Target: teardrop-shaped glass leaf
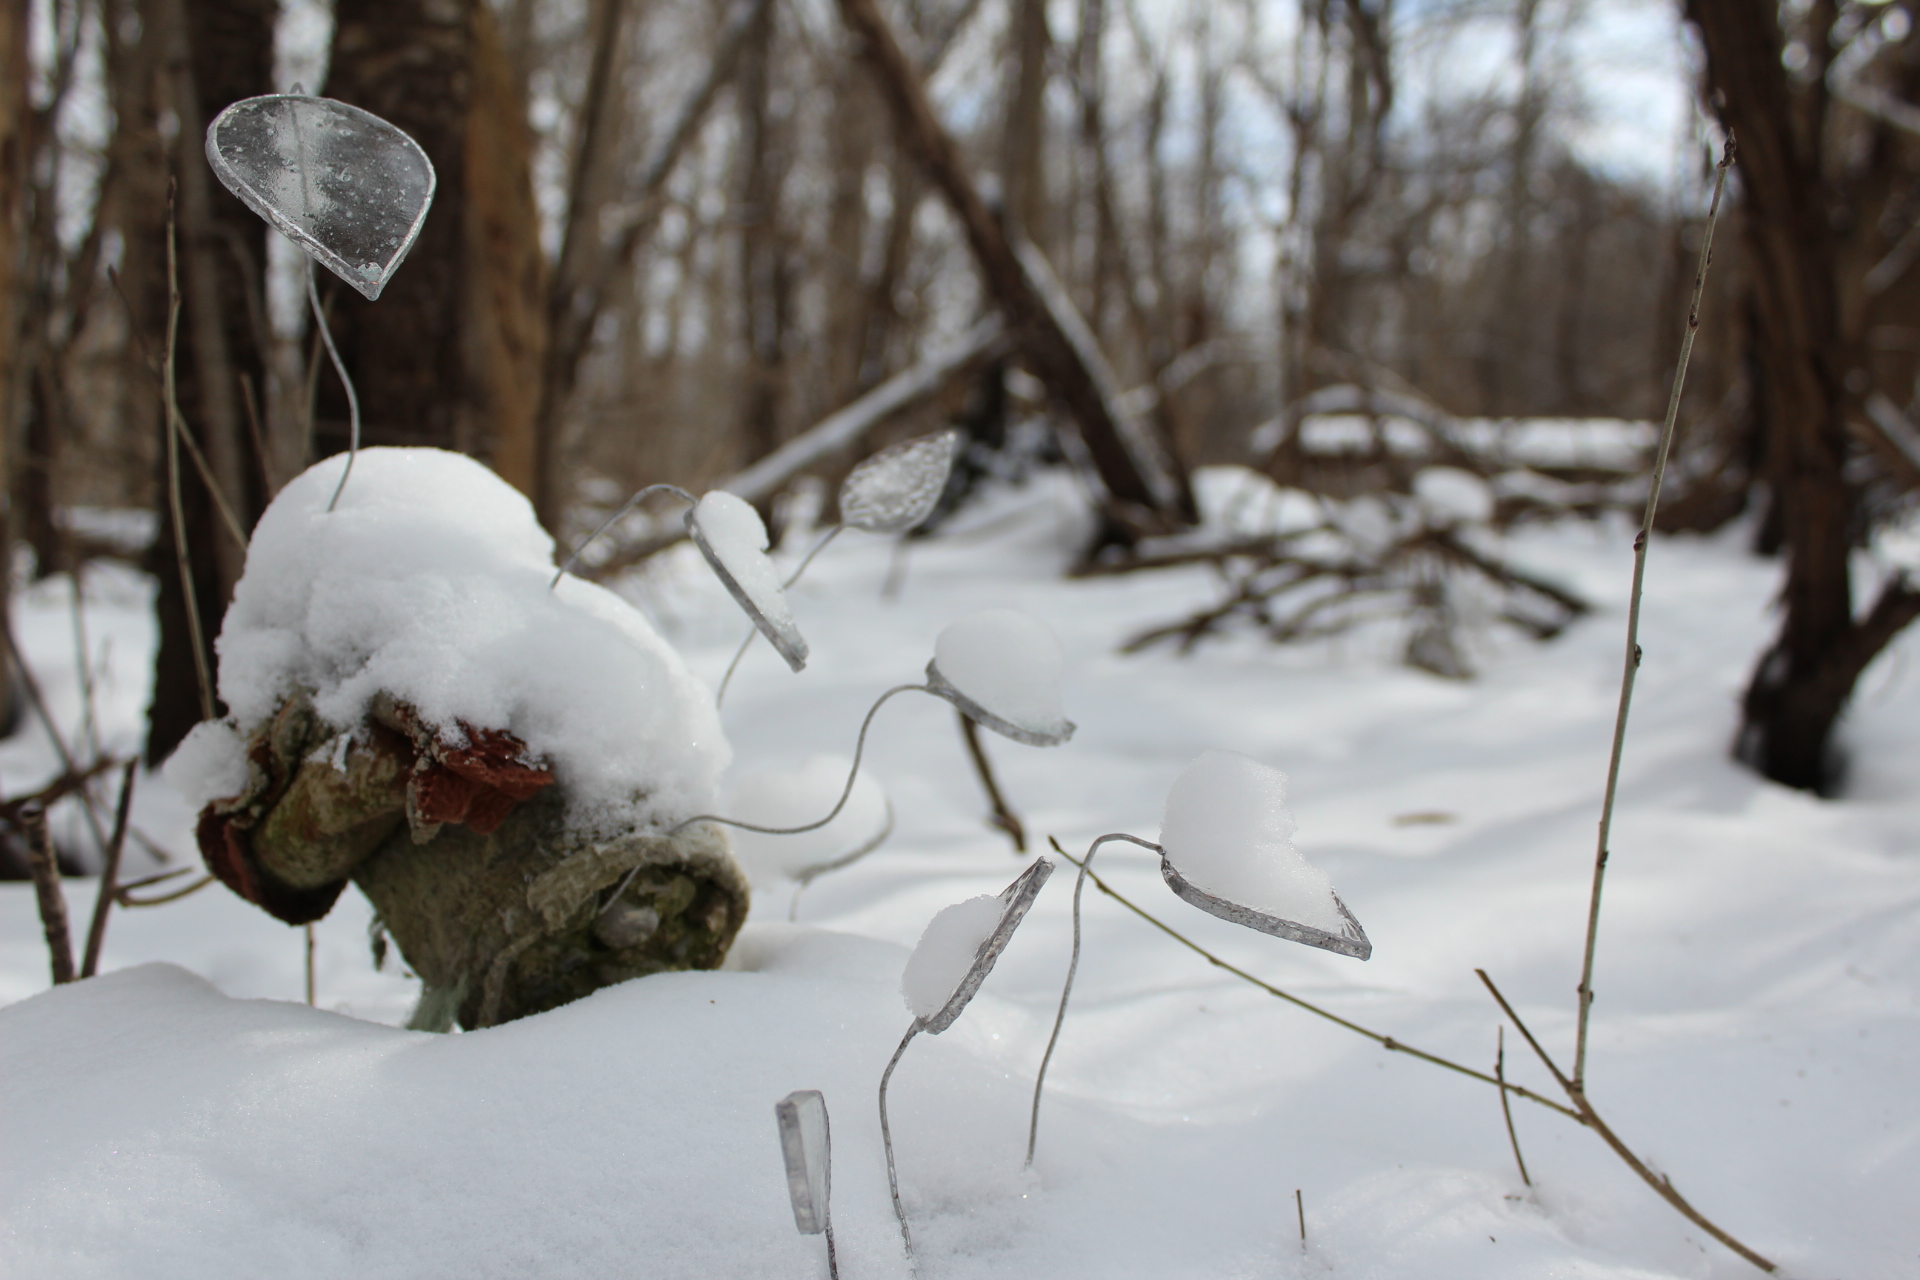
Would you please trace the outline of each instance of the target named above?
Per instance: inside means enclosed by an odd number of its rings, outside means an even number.
[[[763,522],[750,504],[732,493],[716,489],[704,495],[686,517],[687,532],[724,586],[795,672],[803,670],[809,650],[791,615],[777,571],[767,554],[768,536]]]
[[[827,1229],[830,1219],[830,1131],[828,1113],[821,1091],[800,1089],[774,1105],[796,1227],[803,1234],[819,1234]]]
[[[951,702],[976,723],[1026,745],[1057,746],[1071,738],[1076,726],[1062,714],[1059,686],[1065,659],[1050,627],[1029,615],[1013,609],[990,609],[971,615],[946,627],[936,639],[935,657],[927,669],[929,690]]]
[[[941,910],[928,925],[902,973],[902,993],[910,1009],[929,1034],[940,1034],[956,1020],[979,989],[1054,869],[1052,862],[1041,857],[998,895],[970,899]]]
[[[268,95],[238,101],[221,112],[207,129],[205,148],[210,165],[223,184],[255,212],[367,298],[375,300],[409,251],[431,207],[437,176],[426,154],[408,134],[372,113],[335,100],[301,95]]]
[[[1305,860],[1291,841],[1296,827],[1286,804],[1286,775],[1239,753],[1208,750],[1185,769],[1168,791],[1161,836],[1163,878],[1180,898],[1214,915],[1265,933],[1364,960],[1372,947],[1363,929],[1339,897],[1326,873]]]
[[[946,430],[893,445],[858,464],[840,486],[838,504],[842,523],[872,533],[902,533],[922,523],[931,514],[946,486],[963,441],[962,432]]]

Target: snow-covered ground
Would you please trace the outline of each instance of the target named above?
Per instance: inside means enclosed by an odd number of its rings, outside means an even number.
[[[824,1276],[821,1240],[794,1232],[772,1108],[790,1089],[823,1089],[833,1119],[833,1218],[846,1279],[907,1275],[881,1154],[874,1088],[910,1018],[898,989],[907,949],[939,908],[1005,886],[1025,863],[993,829],[946,703],[904,696],[879,713],[867,763],[898,815],[888,846],[809,888],[791,926],[783,893],[762,893],[726,971],[645,977],[554,1012],[473,1035],[402,1032],[416,983],[370,968],[365,904],[351,892],[319,928],[317,1011],[301,1000],[303,937],[217,887],[164,907],[115,914],[100,978],[46,994],[46,958],[28,887],[0,887],[0,1275],[28,1277]],[[723,713],[741,773],[850,747],[861,713],[880,690],[919,678],[941,626],[981,607],[1016,606],[1049,622],[1067,650],[1065,709],[1080,731],[1060,749],[987,743],[1027,829],[1078,850],[1108,830],[1155,837],[1167,786],[1204,749],[1236,750],[1287,772],[1300,851],[1328,873],[1375,946],[1365,964],[1235,928],[1175,900],[1145,850],[1109,844],[1099,865],[1123,893],[1241,967],[1396,1039],[1490,1070],[1499,1018],[1472,971],[1487,968],[1563,1063],[1567,1057],[1600,787],[1617,686],[1631,535],[1623,524],[1526,531],[1510,549],[1601,606],[1555,643],[1493,642],[1478,681],[1454,684],[1399,667],[1388,635],[1280,651],[1250,637],[1124,658],[1118,640],[1213,597],[1206,571],[1063,583],[1059,572],[1083,532],[1062,493],[1043,483],[970,512],[948,537],[914,547],[900,598],[883,599],[890,544],[850,533],[819,559],[791,597],[814,657],[796,676],[761,642],[748,654]],[[1736,1277],[1755,1273],[1678,1216],[1579,1125],[1524,1101],[1513,1115],[1534,1187],[1521,1184],[1493,1088],[1392,1052],[1235,981],[1091,890],[1073,1008],[1051,1067],[1035,1168],[1022,1172],[1029,1095],[1067,962],[1072,867],[1053,878],[967,1013],[943,1036],[916,1039],[892,1079],[890,1120],[923,1277]],[[1590,1092],[1615,1129],[1715,1221],[1799,1276],[1855,1279],[1920,1275],[1920,853],[1920,634],[1909,634],[1867,674],[1845,735],[1856,761],[1848,798],[1829,803],[1761,783],[1726,760],[1738,689],[1767,633],[1778,566],[1746,558],[1738,535],[1656,542],[1597,973]],[[101,736],[110,750],[137,742],[151,632],[140,578],[98,566],[85,579]],[[724,668],[744,623],[689,548],[627,587],[710,681]],[[16,598],[16,624],[65,725],[80,725],[68,583],[56,578]],[[141,831],[190,862],[187,806],[148,776],[135,811]],[[51,770],[46,744],[30,729],[0,747],[0,780],[17,795]],[[1509,1031],[1508,1072],[1550,1096],[1553,1083]],[[69,902],[84,920],[90,882],[72,881]]]

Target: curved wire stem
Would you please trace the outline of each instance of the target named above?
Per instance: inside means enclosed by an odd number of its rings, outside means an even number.
[[[1158,845],[1125,833],[1110,833],[1094,840],[1083,859],[1079,862],[1072,903],[1072,944],[1071,957],[1053,1027],[1036,1077],[1030,1117],[1029,1139],[1024,1166],[1031,1168],[1034,1159],[1040,1103],[1046,1074],[1060,1035],[1081,952],[1081,905],[1082,893],[1095,854],[1104,843],[1119,841],[1129,842],[1157,853],[1161,851]]]
[[[910,1264],[914,1258],[908,1221],[899,1195],[894,1152],[891,1140],[886,1098],[891,1076],[909,1043],[924,1027],[924,1020],[916,1018],[897,1048],[883,1073],[878,1092],[878,1103],[891,1197]]]
[[[575,547],[568,559],[560,566],[550,584],[550,590],[557,586],[558,582],[571,571],[586,549],[609,528],[655,492],[670,492],[692,506],[697,505],[697,500],[687,490],[675,485],[662,483],[647,486],[633,494],[618,510],[606,519]]]
[[[305,280],[307,296],[316,326],[329,355],[332,366],[344,386],[348,401],[350,420],[350,432],[348,461],[327,508],[329,514],[335,509],[350,476],[360,446],[361,432],[361,413],[356,389],[336,345],[320,302],[314,279],[314,266],[311,258],[305,258]]]
[[[897,694],[908,691],[933,692],[927,685],[909,684],[895,687],[884,692],[870,708],[862,722],[851,767],[844,787],[834,806],[823,818],[801,826],[781,828],[763,826],[717,815],[697,815],[681,822],[668,830],[666,836],[671,837],[697,823],[712,822],[762,834],[779,835],[801,834],[825,826],[837,817],[847,803],[856,780],[869,730],[880,708]],[[619,899],[641,867],[636,866],[627,873],[600,908],[602,913]]]
[[[716,693],[716,710],[722,706],[729,685],[738,667],[759,631],[757,627],[750,627],[737,649],[723,676]],[[783,591],[793,586],[804,573],[815,557],[847,526],[835,525],[808,551],[794,571],[782,585]]]

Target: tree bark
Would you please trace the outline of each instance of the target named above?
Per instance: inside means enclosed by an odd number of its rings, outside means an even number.
[[[17,359],[25,317],[22,302],[22,268],[27,167],[27,128],[30,117],[29,80],[29,7],[15,4],[0,15],[0,493],[11,492],[10,464],[17,417],[19,364]],[[0,730],[12,730],[14,674],[9,659],[0,659]],[[10,574],[0,574],[0,616],[9,608]],[[0,545],[12,546],[12,534],[0,520]]]
[[[151,0],[141,8],[142,40],[154,39],[158,73],[150,100],[129,102],[125,118],[163,151],[146,157],[148,187],[163,173],[172,175],[184,313],[174,357],[182,415],[204,445],[215,478],[244,529],[251,527],[267,497],[258,451],[246,423],[246,378],[256,394],[266,386],[267,348],[264,318],[265,225],[211,177],[200,145],[206,124],[230,102],[270,91],[276,0]],[[156,609],[160,635],[146,749],[149,762],[163,760],[202,714],[191,628],[176,562],[173,524],[163,517],[149,561],[158,583]],[[208,670],[215,664],[210,647],[245,555],[218,521],[211,494],[196,469],[186,466],[180,479],[188,557]],[[134,321],[158,358],[165,329],[167,207],[163,200],[131,210],[127,277]],[[178,129],[170,139],[146,124],[170,114]],[[167,511],[167,476],[162,463],[156,511]],[[167,431],[163,414],[155,419],[158,431]]]
[[[1859,674],[1884,644],[1920,610],[1920,595],[1895,577],[1865,620],[1853,619],[1850,565],[1857,499],[1844,473],[1848,450],[1846,374],[1851,360],[1841,325],[1836,235],[1827,205],[1832,195],[1822,165],[1821,141],[1826,127],[1824,93],[1812,88],[1797,98],[1782,63],[1783,35],[1772,5],[1743,0],[1687,0],[1687,15],[1701,35],[1720,120],[1739,139],[1738,166],[1746,208],[1742,226],[1753,279],[1755,340],[1765,369],[1770,462],[1786,560],[1780,631],[1749,679],[1735,754],[1768,777],[1792,787],[1821,791],[1838,780],[1830,737]]]
[[[1121,542],[1190,523],[1193,509],[1184,474],[1169,460],[1161,457],[1140,425],[1120,417],[1024,266],[1012,240],[988,206],[969,173],[955,141],[936,117],[918,74],[872,0],[839,0],[840,12],[891,111],[898,139],[943,195],[959,219],[987,289],[1006,313],[1021,351],[1075,423],[1107,493],[1109,536]]]

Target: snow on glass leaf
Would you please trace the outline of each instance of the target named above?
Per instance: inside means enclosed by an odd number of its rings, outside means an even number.
[[[1017,741],[1034,746],[1060,745],[1070,738],[1077,727],[1063,716],[1058,685],[1065,665],[1062,650],[1050,627],[1029,615],[1013,609],[990,609],[966,617],[945,628],[936,639],[935,656],[927,668],[929,690],[952,702],[973,721]]]
[[[1366,960],[1372,949],[1362,928],[1340,900],[1326,874],[1306,861],[1291,843],[1296,824],[1286,806],[1286,775],[1236,752],[1208,751],[1195,760],[1174,782],[1167,796],[1161,835],[1163,877],[1178,896],[1212,914],[1269,934]]]
[[[916,527],[928,517],[944,491],[963,438],[959,431],[948,430],[903,442],[879,452],[856,466],[842,484],[837,498],[842,524],[874,533],[901,533]]]
[[[1044,859],[1035,862],[998,896],[983,895],[944,908],[931,919],[902,972],[902,995],[909,1009],[930,1034],[939,1034],[952,1024],[978,990],[1053,869],[1053,864]]]
[[[769,541],[765,527],[753,506],[734,494],[715,489],[702,497],[687,517],[687,531],[729,592],[795,672],[804,668],[809,648],[794,623],[776,568],[766,553]]]
[[[410,250],[431,206],[436,184],[435,170],[421,147],[401,129],[366,111],[331,99],[291,94],[249,98],[226,107],[208,128],[205,146],[209,163],[222,183],[242,202],[370,300],[376,298]]]
[[[882,787],[864,771],[857,774],[845,805],[829,824],[807,831],[777,836],[742,827],[733,836],[734,853],[757,887],[770,888],[782,878],[806,882],[824,872],[843,866],[878,847],[892,830],[892,812]],[[809,757],[797,766],[762,770],[743,777],[732,787],[728,811],[742,822],[769,828],[788,828],[808,823],[835,803],[843,789],[852,762],[839,754],[820,754]]]

